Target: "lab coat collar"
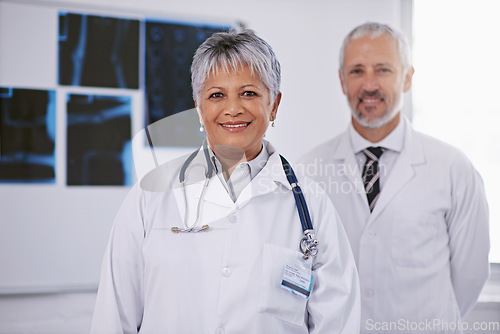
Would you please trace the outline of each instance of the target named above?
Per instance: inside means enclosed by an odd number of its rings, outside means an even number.
[[[291,191],[291,187],[286,177],[282,164],[281,159],[275,147],[265,140],[264,145],[266,146],[269,156],[267,163],[264,167],[249,184],[245,187],[235,203],[239,207],[241,207],[248,203],[253,198],[270,193],[276,190],[280,184]]]
[[[371,215],[368,221],[367,226],[377,218],[400,190],[415,176],[415,171],[414,167],[417,165],[426,163],[424,151],[420,139],[414,135],[415,130],[412,127],[408,119],[402,114],[402,119],[405,123],[405,137],[403,149],[396,160],[391,172],[386,181],[384,187],[381,192],[379,198]]]
[[[221,206],[232,207],[241,207],[253,198],[257,196],[264,195],[273,191],[281,184],[291,191],[291,187],[287,179],[282,166],[281,160],[274,146],[267,141],[263,141],[269,154],[269,158],[266,164],[263,168],[247,186],[242,191],[236,202],[233,202],[230,197],[219,178],[214,175],[211,179],[204,196],[204,200]],[[189,182],[188,192],[194,195],[197,201],[199,200],[205,181],[203,169],[188,168],[186,175],[193,171],[195,177],[194,182]],[[206,162],[202,148],[190,165],[201,165],[206,166]]]
[[[368,224],[375,219],[389,203],[396,194],[415,174],[414,165],[427,163],[421,141],[414,133],[415,132],[406,116],[401,115],[401,119],[404,124],[404,141],[403,148],[400,153],[381,193],[373,212],[371,214]],[[332,147],[332,156],[334,160],[343,161],[345,170],[345,174],[353,184],[357,192],[361,198],[366,204],[366,210],[369,210],[360,170],[359,165],[355,157],[355,152],[350,138],[349,131],[345,131],[341,136],[337,147]]]
[[[266,145],[267,150],[269,154],[268,162],[257,176],[261,175],[262,180],[266,180],[266,182],[273,182],[276,184],[280,184],[290,190],[292,189],[284,171],[281,159],[279,154],[274,146],[269,142],[264,140],[264,145]]]
[[[415,136],[415,131],[412,126],[409,120],[405,115],[401,115],[401,119],[405,122],[405,137],[404,148],[402,153],[406,153],[407,158],[410,163],[414,165],[418,164],[422,164],[426,162],[425,154],[423,148],[423,146],[421,142],[420,137]]]

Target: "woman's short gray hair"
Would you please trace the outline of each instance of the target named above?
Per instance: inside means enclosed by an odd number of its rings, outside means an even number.
[[[233,70],[237,71],[240,67],[244,65],[248,66],[252,73],[257,73],[260,79],[269,91],[272,103],[278,94],[280,89],[281,75],[280,63],[270,45],[261,38],[256,35],[254,31],[248,29],[238,30],[232,29],[227,32],[219,32],[214,34],[205,41],[197,50],[194,56],[191,68],[191,75],[193,94],[194,99],[198,101],[205,81],[211,72],[216,73],[217,70],[222,69],[226,71]]]
[[[342,77],[344,76],[343,68],[344,64],[344,57],[345,49],[348,43],[353,40],[366,36],[373,38],[375,38],[384,34],[387,34],[395,41],[398,48],[399,57],[403,67],[404,72],[410,68],[411,64],[411,53],[408,41],[405,35],[388,25],[374,22],[368,22],[354,28],[345,38],[341,47],[339,57],[339,64]]]

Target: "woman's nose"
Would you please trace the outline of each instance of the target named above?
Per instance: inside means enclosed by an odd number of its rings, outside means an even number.
[[[238,96],[231,96],[233,97],[228,97],[225,110],[226,114],[233,116],[235,116],[242,113],[244,109],[243,108],[241,101]]]

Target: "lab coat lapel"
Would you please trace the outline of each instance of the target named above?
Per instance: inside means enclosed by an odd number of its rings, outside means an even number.
[[[207,201],[223,206],[232,207],[242,207],[248,203],[253,197],[264,195],[273,191],[277,188],[276,182],[280,182],[286,185],[288,184],[284,174],[280,158],[274,147],[268,142],[264,140],[264,143],[270,156],[265,166],[247,186],[243,189],[236,202],[233,202],[220,180],[216,177],[212,180],[211,185],[207,191]]]
[[[234,207],[234,203],[222,183],[218,176],[219,175],[214,175],[211,179],[208,187],[206,191],[204,200],[220,206],[230,207]],[[198,193],[198,200],[201,193],[201,189]]]
[[[181,218],[185,221],[186,200],[189,204],[188,225],[192,225],[197,214],[198,203],[201,199],[202,190],[205,186],[207,166],[206,158],[202,149],[200,149],[197,155],[189,165],[185,172],[185,194],[179,181],[179,172],[182,166],[185,162],[188,156],[181,158],[175,162],[177,173],[171,177],[175,179],[173,190],[174,195],[181,214]],[[211,202],[224,207],[233,207],[234,204],[221,183],[217,175],[213,174],[203,197],[203,201]]]
[[[414,131],[411,126],[410,122],[405,118],[403,118],[406,123],[405,140],[404,146],[391,171],[380,194],[379,198],[370,217],[367,225],[374,221],[382,212],[394,197],[415,175],[414,165],[425,163],[425,155],[420,141],[413,135]]]
[[[278,187],[276,183],[280,183],[290,190],[292,189],[286,178],[281,161],[281,159],[273,146],[268,141],[264,141],[270,156],[265,166],[255,177],[250,184],[246,186],[238,198],[236,204],[241,207],[248,203],[252,198],[273,192]]]
[[[274,147],[268,142],[264,141],[270,156],[266,165],[256,177],[245,187],[235,203],[232,200],[217,175],[212,177],[204,195],[204,201],[228,208],[241,207],[247,204],[252,198],[272,192],[278,187],[276,183],[281,183],[291,191],[291,188],[285,176],[279,155]],[[191,170],[188,168],[186,172],[186,180],[194,175],[195,181],[189,183],[186,187],[187,200],[191,203],[198,203],[205,183],[203,167]],[[196,156],[191,165],[196,166],[207,166],[202,151]],[[182,190],[179,185],[174,191],[178,203],[184,203]],[[180,211],[183,212],[184,206],[183,204]]]
[[[196,202],[201,201],[201,196],[205,183],[206,178],[205,175],[207,170],[208,170],[206,158],[202,147],[199,152],[186,171],[186,179],[189,183],[188,175],[191,175],[191,181],[189,192],[194,195]],[[202,200],[221,206],[231,207],[235,206],[233,202],[216,173],[215,167],[213,170],[213,174],[206,189]]]

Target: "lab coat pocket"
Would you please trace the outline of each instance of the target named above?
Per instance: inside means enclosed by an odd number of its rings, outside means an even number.
[[[435,254],[436,242],[438,228],[439,216],[431,214],[422,214],[413,216],[410,214],[405,215],[396,215],[392,225],[392,256],[397,265],[408,267],[425,267],[430,264]]]
[[[263,270],[260,284],[259,307],[259,312],[264,313],[279,319],[298,325],[304,325],[305,319],[307,300],[304,296],[300,296],[282,287],[281,284],[283,277],[285,266],[291,259],[302,260],[302,255],[300,252],[269,244],[264,244],[263,253]],[[310,260],[308,264],[310,271]]]

